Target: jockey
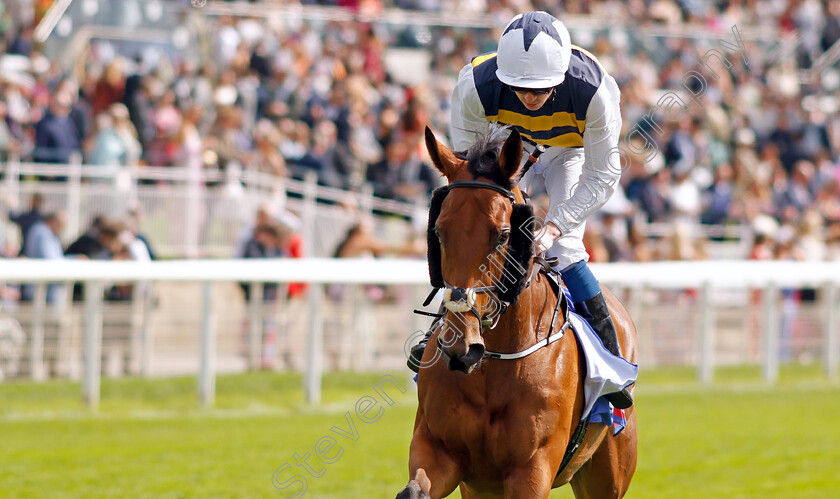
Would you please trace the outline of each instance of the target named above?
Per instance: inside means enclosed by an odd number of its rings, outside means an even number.
[[[500,38],[497,52],[476,57],[462,69],[452,97],[451,130],[453,150],[464,151],[494,123],[518,130],[527,144],[545,146],[545,152],[519,183],[526,191],[537,176],[541,177],[549,197],[549,212],[537,242],[543,251],[558,259],[557,267],[578,311],[587,318],[606,348],[616,356],[621,355],[616,331],[599,284],[587,265],[589,257],[582,240],[586,219],[610,198],[622,172],[617,148],[621,126],[618,85],[591,53],[571,44],[568,31],[562,22],[545,12],[537,11],[518,15],[509,22]],[[632,406],[632,397],[626,389],[622,392],[607,395],[607,399],[617,408]],[[412,357],[421,358],[425,342],[412,348]]]

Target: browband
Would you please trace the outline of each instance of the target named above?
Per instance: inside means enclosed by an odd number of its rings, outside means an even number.
[[[473,180],[464,180],[462,181],[456,181],[451,183],[447,186],[449,189],[458,187],[471,188],[484,188],[493,190],[507,197],[513,203],[515,203],[515,197],[512,191],[496,184],[488,182]]]

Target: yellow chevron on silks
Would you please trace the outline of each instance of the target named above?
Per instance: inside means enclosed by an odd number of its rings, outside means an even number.
[[[475,57],[472,61],[472,65],[473,67],[477,67],[478,66],[484,62],[497,56],[497,52],[492,52],[494,53],[490,53],[483,55]]]
[[[527,132],[520,131],[521,136],[532,142],[546,146],[557,147],[564,147],[568,148],[575,147],[583,147],[583,136],[575,132],[572,132],[556,136],[549,139],[538,139],[533,137]],[[505,125],[511,125],[502,121],[500,121],[491,119],[491,121]]]
[[[562,111],[546,116],[528,116],[512,111],[501,109],[496,116],[486,116],[489,121],[500,121],[510,125],[519,126],[531,131],[547,131],[559,126],[572,126],[577,128],[582,135],[585,128],[586,120],[578,120],[574,113]]]
[[[528,134],[520,131],[521,135],[531,141],[542,145],[554,147],[564,147],[568,148],[575,147],[583,147],[583,136],[573,132],[557,136],[550,139],[535,139]]]

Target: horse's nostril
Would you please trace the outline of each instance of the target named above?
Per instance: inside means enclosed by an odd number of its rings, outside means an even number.
[[[468,367],[473,365],[480,361],[483,357],[485,352],[485,348],[483,344],[479,343],[475,343],[470,346],[467,354],[460,359]]]

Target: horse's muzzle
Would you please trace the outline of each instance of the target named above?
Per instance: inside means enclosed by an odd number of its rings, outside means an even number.
[[[481,343],[474,343],[468,346],[466,353],[462,355],[453,355],[448,347],[443,345],[440,338],[438,338],[438,347],[445,362],[447,367],[451,371],[460,371],[469,374],[483,357],[485,352],[485,346]]]

